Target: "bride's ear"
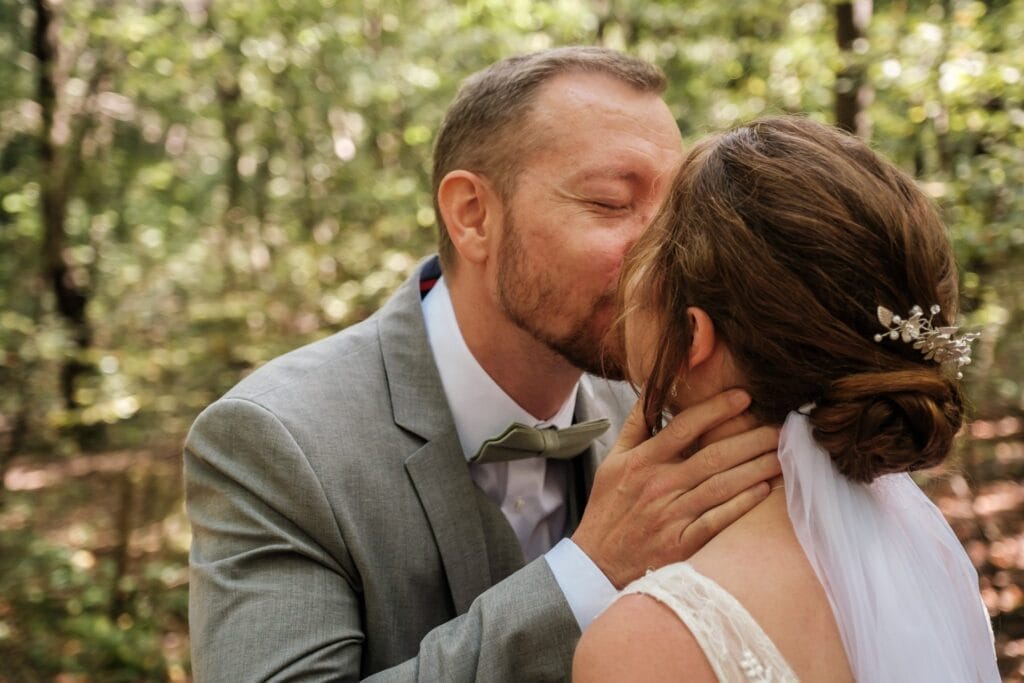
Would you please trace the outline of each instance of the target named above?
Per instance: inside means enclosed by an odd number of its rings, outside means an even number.
[[[696,307],[689,307],[686,312],[690,319],[690,324],[692,332],[692,338],[687,361],[687,369],[692,370],[708,361],[714,353],[717,342],[717,337],[713,322],[704,310]]]

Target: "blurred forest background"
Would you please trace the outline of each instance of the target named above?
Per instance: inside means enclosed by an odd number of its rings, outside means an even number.
[[[366,317],[436,241],[428,174],[433,133],[462,78],[508,54],[571,43],[600,44],[629,51],[663,66],[671,84],[666,97],[687,141],[767,112],[801,112],[851,128],[916,176],[945,212],[960,261],[965,321],[984,333],[967,376],[974,417],[950,466],[920,478],[957,530],[981,575],[983,595],[994,620],[1003,676],[1024,681],[1024,456],[1024,5],[1012,0],[882,0],[841,3],[823,0],[555,0],[360,0],[0,0],[0,479],[0,681],[188,681],[187,526],[182,504],[179,449],[190,422],[200,410],[260,362]]]

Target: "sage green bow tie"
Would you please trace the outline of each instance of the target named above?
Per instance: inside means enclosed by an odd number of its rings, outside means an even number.
[[[502,462],[535,457],[543,457],[561,459],[571,459],[586,450],[595,439],[603,434],[610,426],[610,421],[603,418],[575,424],[563,429],[553,427],[539,428],[529,427],[520,423],[513,423],[499,435],[485,441],[469,462],[475,464]]]

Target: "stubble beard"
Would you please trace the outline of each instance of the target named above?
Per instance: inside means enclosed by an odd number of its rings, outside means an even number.
[[[499,250],[497,273],[497,281],[499,302],[504,312],[513,323],[577,368],[587,373],[613,380],[625,380],[625,370],[614,354],[605,352],[605,333],[598,333],[595,318],[614,304],[615,298],[614,292],[606,292],[592,303],[589,313],[574,321],[571,329],[565,334],[557,335],[544,328],[542,323],[551,312],[562,310],[562,302],[558,301],[558,291],[548,277],[530,272],[526,265],[526,254],[522,246],[511,209],[507,209],[504,216],[505,238]]]

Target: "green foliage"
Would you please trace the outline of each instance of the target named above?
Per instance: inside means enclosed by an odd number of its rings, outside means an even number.
[[[733,3],[663,0],[415,0],[226,0],[195,2],[66,0],[55,4],[58,95],[53,137],[68,178],[63,260],[87,298],[93,340],[84,351],[76,346],[44,275],[42,203],[50,166],[41,156],[40,62],[33,55],[34,3],[0,0],[0,288],[0,473],[7,449],[70,456],[81,450],[75,428],[102,425],[108,447],[179,442],[196,413],[253,367],[290,348],[333,332],[370,314],[436,242],[429,173],[433,135],[462,78],[506,55],[562,44],[597,42],[640,55],[664,67],[670,83],[666,98],[687,140],[764,114],[797,111],[831,122],[836,90],[848,85],[836,76],[849,66],[864,72],[872,143],[916,176],[944,209],[962,266],[966,316],[986,334],[968,378],[979,415],[1024,414],[1024,299],[1019,291],[1024,204],[1024,4],[1009,2],[876,0],[866,38],[845,54],[835,43],[835,4],[821,0]],[[103,671],[105,680],[148,678],[163,670],[152,613],[127,628],[102,610],[114,597],[95,592],[110,569],[104,560],[84,571],[62,547],[6,533],[1,526],[0,604],[22,616],[17,632],[36,634],[16,651],[0,636],[0,650],[40,675]],[[92,368],[74,386],[75,407],[61,401],[60,370],[71,359]]]
[[[600,41],[661,63],[669,76],[668,99],[687,139],[770,112],[799,111],[830,120],[838,70],[851,61],[863,64],[873,99],[867,111],[875,144],[917,175],[944,207],[965,269],[971,308],[1000,307],[1015,316],[992,286],[993,274],[1016,256],[1024,237],[1019,218],[1024,210],[1024,111],[1021,107],[1024,13],[1018,3],[877,4],[866,39],[848,56],[836,47],[834,6],[808,0],[723,7],[720,3],[624,2],[361,2],[330,1],[179,3],[96,3],[92,0],[67,0],[56,12],[62,63],[69,64],[57,112],[81,138],[64,141],[71,172],[64,257],[88,295],[95,344],[80,359],[96,369],[76,386],[77,407],[69,410],[58,400],[57,367],[78,353],[54,312],[48,283],[40,278],[40,161],[30,36],[35,14],[11,0],[1,2],[4,92],[0,97],[4,133],[0,137],[0,244],[2,380],[19,391],[5,392],[0,410],[6,418],[27,411],[29,446],[61,449],[62,437],[75,424],[117,424],[109,437],[120,444],[149,440],[156,431],[177,437],[200,408],[250,368],[286,349],[366,317],[435,242],[428,169],[433,133],[462,77],[507,54],[559,44]],[[1021,368],[992,360],[1003,377]],[[988,312],[971,320],[988,325]]]
[[[8,473],[8,490],[0,520],[0,663],[0,681],[58,680],[147,681],[184,680],[187,675],[187,525],[180,499],[180,461],[175,457],[158,457],[149,452],[117,452],[38,467],[19,464]]]
[[[103,681],[161,681],[167,679],[167,665],[160,643],[169,618],[183,624],[187,607],[187,592],[184,587],[172,592],[151,576],[142,576],[133,587],[134,600],[115,616],[110,614],[114,568],[110,559],[95,560],[91,553],[48,543],[25,531],[0,531],[0,644],[0,660],[4,661],[3,674],[12,676],[11,680],[39,680],[60,674],[87,677],[103,672]]]

